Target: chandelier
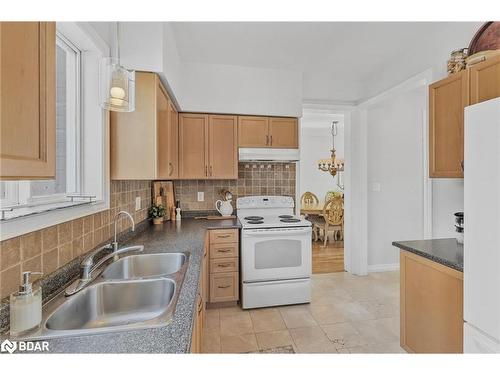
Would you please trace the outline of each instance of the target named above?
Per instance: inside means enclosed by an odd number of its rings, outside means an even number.
[[[340,159],[336,159],[336,152],[334,144],[335,138],[338,132],[337,127],[338,121],[333,121],[331,130],[332,138],[332,144],[331,155],[329,159],[322,159],[318,161],[318,166],[319,170],[330,173],[334,178],[337,174],[337,172],[344,172],[344,160]]]

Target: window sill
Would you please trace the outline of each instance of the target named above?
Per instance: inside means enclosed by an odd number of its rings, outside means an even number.
[[[95,202],[73,202],[71,206],[61,207],[55,208],[27,216],[13,218],[8,220],[0,221],[0,241],[2,241],[28,233],[66,222],[96,213],[109,209],[109,202],[101,201]],[[64,202],[68,204],[71,202]]]

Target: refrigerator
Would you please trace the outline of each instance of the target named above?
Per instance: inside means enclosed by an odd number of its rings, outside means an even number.
[[[500,97],[465,108],[464,151],[464,344],[464,353],[500,353]]]

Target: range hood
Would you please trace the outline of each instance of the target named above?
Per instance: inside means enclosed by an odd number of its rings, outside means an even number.
[[[300,161],[300,154],[298,149],[284,149],[262,148],[239,148],[239,161],[266,161],[279,162]]]

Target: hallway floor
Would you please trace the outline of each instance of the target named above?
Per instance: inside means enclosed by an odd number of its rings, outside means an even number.
[[[329,240],[326,247],[323,247],[322,241],[312,241],[312,270],[313,274],[329,273],[336,272],[344,272],[344,245],[343,241],[337,241]]]
[[[204,331],[203,353],[293,352],[298,353],[404,353],[399,344],[399,272],[370,273],[367,277],[353,276],[345,272],[313,275],[312,300],[311,304],[247,310],[236,307],[207,310]]]

